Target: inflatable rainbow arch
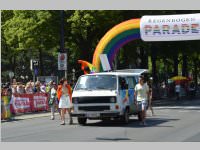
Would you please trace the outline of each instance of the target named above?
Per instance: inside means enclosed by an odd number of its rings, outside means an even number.
[[[192,40],[200,40],[200,13],[198,14],[173,15],[153,16],[144,16],[140,19],[131,19],[123,22],[115,26],[106,33],[100,41],[97,46],[94,53],[93,58],[92,64],[86,61],[81,60],[77,61],[82,65],[82,70],[84,70],[84,67],[88,67],[91,72],[98,72],[102,71],[100,59],[100,54],[106,54],[111,65],[113,61],[120,48],[129,42],[140,38],[144,41],[169,41]]]
[[[111,64],[119,50],[122,46],[131,41],[138,39],[140,39],[140,19],[130,19],[132,20],[125,21],[115,26],[106,33],[103,37],[98,44],[96,48],[93,56],[93,60],[92,64],[89,63],[85,61],[79,60],[78,62],[82,64],[82,66],[88,66],[90,69],[91,70],[95,72],[99,72],[101,71],[100,54],[107,54],[108,59],[110,64]]]

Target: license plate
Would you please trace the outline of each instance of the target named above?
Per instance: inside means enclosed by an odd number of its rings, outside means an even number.
[[[90,114],[87,114],[87,117],[91,118],[95,118],[100,116],[100,114],[94,113]]]

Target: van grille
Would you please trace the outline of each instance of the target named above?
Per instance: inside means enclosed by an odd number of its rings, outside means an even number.
[[[84,111],[101,111],[110,110],[110,106],[79,106],[79,108],[77,109]]]
[[[76,99],[76,103],[80,104],[84,104],[99,103],[112,103],[110,101],[111,97],[80,97],[78,98],[73,98],[73,102],[74,104],[74,99]],[[116,103],[116,100],[115,101]]]

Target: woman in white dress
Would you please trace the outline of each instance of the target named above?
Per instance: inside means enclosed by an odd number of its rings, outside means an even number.
[[[66,109],[69,115],[69,124],[72,124],[73,122],[71,115],[72,102],[71,101],[71,94],[72,94],[70,85],[68,84],[66,79],[62,79],[60,82],[61,85],[60,90],[62,90],[57,92],[60,92],[61,96],[60,94],[59,105],[60,110],[61,108],[61,121],[62,119],[61,125],[65,125],[65,117]]]

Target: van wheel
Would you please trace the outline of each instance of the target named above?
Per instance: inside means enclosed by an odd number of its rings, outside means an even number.
[[[126,109],[123,116],[122,115],[122,119],[123,123],[128,124],[130,120],[129,117],[129,113],[128,109]]]
[[[85,125],[87,120],[87,118],[79,118],[78,116],[78,123],[81,125]]]

